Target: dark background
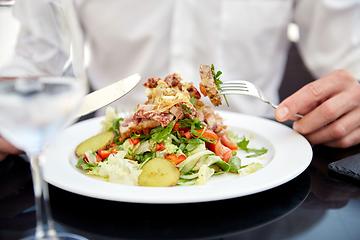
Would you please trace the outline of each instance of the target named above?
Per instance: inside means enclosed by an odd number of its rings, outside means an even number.
[[[280,100],[282,100],[296,91],[306,84],[314,80],[315,79],[309,72],[306,68],[300,56],[296,46],[293,42],[289,51],[287,63],[285,72],[283,78],[282,84],[279,91],[280,96]]]

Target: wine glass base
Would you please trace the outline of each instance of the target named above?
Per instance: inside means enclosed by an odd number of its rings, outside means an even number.
[[[67,233],[59,233],[55,236],[39,238],[35,237],[37,236],[31,236],[24,238],[20,239],[23,240],[89,240],[86,238],[75,234]]]

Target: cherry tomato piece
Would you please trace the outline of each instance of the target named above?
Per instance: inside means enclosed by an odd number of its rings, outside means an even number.
[[[166,149],[164,145],[162,143],[158,143],[155,149],[155,151],[161,151]]]
[[[178,131],[179,130],[179,126],[182,124],[178,122],[176,122],[173,128],[173,131]]]
[[[218,137],[216,133],[209,129],[205,129],[204,134],[203,132],[202,137],[208,139],[212,141],[214,141],[218,140]],[[203,131],[203,129],[199,129],[201,130],[196,130],[199,136]]]
[[[109,150],[100,150],[99,149],[98,154],[101,158],[101,159],[105,159],[106,158],[111,154]]]
[[[138,138],[131,139],[130,137],[129,142],[130,144],[134,146],[139,143],[140,139]]]
[[[87,156],[84,155],[83,157],[83,161],[86,163],[89,163],[89,161],[87,157]]]
[[[236,143],[231,141],[230,136],[229,138],[228,133],[225,133],[220,139],[222,144],[227,147],[231,149],[232,150],[238,150],[238,147]]]
[[[111,148],[110,151],[111,154],[114,154],[118,152],[119,150],[115,148]]]
[[[207,142],[205,143],[207,148],[214,152],[217,156],[221,157],[222,160],[226,162],[228,162],[230,158],[232,155],[232,150],[229,148],[225,146],[224,147],[219,139],[216,143],[209,143]]]
[[[206,93],[204,85],[201,83],[199,85],[200,92],[204,95],[205,98],[207,95],[207,93]]]
[[[177,156],[174,154],[167,154],[166,153],[165,158],[170,160],[176,165],[180,163],[186,159],[186,156],[183,154],[182,154],[178,156]]]
[[[192,138],[193,136],[190,130],[189,130],[185,132],[184,135],[186,138]]]
[[[98,153],[96,156],[96,161],[99,162],[103,161],[104,157],[103,159]]]

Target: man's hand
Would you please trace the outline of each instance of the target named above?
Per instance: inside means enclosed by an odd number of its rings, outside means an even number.
[[[15,154],[15,155],[24,153],[24,152],[16,148],[8,142],[3,138],[0,135],[0,161],[4,160],[9,154]]]
[[[352,75],[347,70],[336,70],[305,86],[289,97],[282,102],[275,112],[275,116],[278,121],[285,121],[289,119],[294,119],[293,129],[306,137],[311,144],[322,144],[332,147],[346,148],[360,143],[360,85]],[[297,113],[305,116],[301,119],[297,119],[293,116]]]

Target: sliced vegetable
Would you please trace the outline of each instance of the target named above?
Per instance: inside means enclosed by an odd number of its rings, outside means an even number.
[[[204,86],[201,82],[199,85],[200,91],[203,95],[205,98],[207,95],[207,94]]]
[[[202,165],[199,170],[198,173],[198,177],[195,183],[195,185],[205,185],[209,178],[215,173],[214,169],[211,168],[205,165]]]
[[[98,153],[96,156],[96,161],[99,162],[103,161],[105,158],[102,158]]]
[[[107,158],[111,153],[109,150],[100,149],[99,151],[98,149],[98,155],[103,159]]]
[[[165,146],[161,143],[158,143],[155,149],[155,151],[160,151],[165,150]]]
[[[207,139],[211,141],[215,141],[218,140],[218,135],[217,137],[216,133],[211,130],[207,129],[203,129],[199,130],[196,130],[196,131],[198,134],[198,136],[202,136],[202,137]]]
[[[176,165],[177,165],[186,159],[186,156],[183,154],[182,154],[178,156],[177,156],[174,154],[167,154],[166,153],[165,158],[170,160]]]
[[[250,163],[252,164],[248,164],[248,165],[243,167],[238,170],[239,177],[242,177],[248,175],[257,171],[261,169],[262,168],[262,164],[260,163]]]
[[[214,169],[214,174],[218,174],[226,172],[228,172],[230,168],[230,165],[222,160],[220,157],[213,154],[209,155],[206,155],[201,157],[196,165],[192,170],[194,171],[198,171],[201,167],[201,166],[205,165]]]
[[[223,146],[220,140],[216,140],[218,141],[216,143],[212,143],[206,142],[206,147],[216,154],[217,156],[221,157],[222,160],[226,162],[228,162],[230,158],[232,155],[232,150],[225,146]]]
[[[191,171],[197,163],[199,161],[200,157],[205,155],[212,154],[213,154],[212,152],[208,150],[203,150],[205,151],[201,151],[194,153],[194,154],[187,157],[187,159],[178,164],[178,166],[180,169],[181,174],[185,174]]]
[[[167,159],[158,157],[148,161],[148,162],[143,165],[141,174],[139,175],[138,182],[140,186],[159,187],[167,187],[174,186],[179,179],[180,175],[179,169],[176,166],[172,161]]]
[[[110,151],[111,154],[114,154],[118,152],[120,150],[116,148],[111,148]]]
[[[184,134],[185,137],[189,139],[193,137],[193,136],[190,130],[188,132],[187,130]]]
[[[98,134],[90,138],[79,144],[76,148],[75,152],[77,157],[79,157],[86,154],[84,153],[89,150],[92,151],[96,152],[100,149],[107,149],[113,142],[114,138],[114,134],[110,131],[106,131]]]
[[[134,146],[138,144],[140,140],[139,138],[135,138],[133,139],[129,138],[129,143]]]
[[[222,144],[227,147],[231,149],[232,150],[238,150],[238,146],[237,143],[231,141],[230,137],[229,137],[228,133],[225,133],[220,139]]]
[[[176,122],[173,128],[173,131],[178,131],[180,128],[181,123],[180,122]]]

